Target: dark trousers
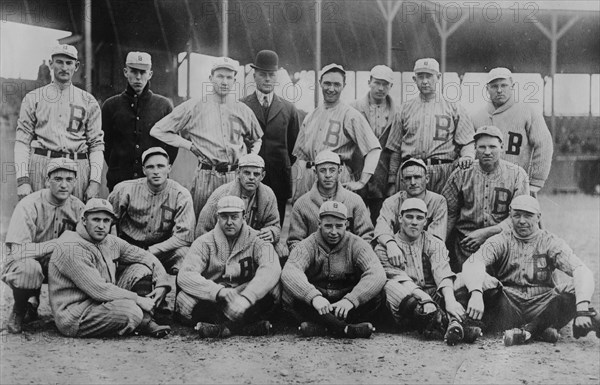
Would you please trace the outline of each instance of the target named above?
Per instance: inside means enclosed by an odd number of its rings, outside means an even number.
[[[364,201],[367,207],[369,208],[371,221],[373,225],[375,225],[379,216],[385,198],[365,198]]]
[[[237,331],[245,325],[263,320],[267,320],[272,314],[275,308],[275,303],[274,299],[271,295],[267,295],[259,300],[246,311],[241,319],[237,321],[232,321],[227,318],[223,311],[225,305],[222,301],[214,302],[201,300],[193,309],[192,314],[191,324],[194,325],[199,322],[205,322],[213,324],[222,324],[226,326],[233,332]]]

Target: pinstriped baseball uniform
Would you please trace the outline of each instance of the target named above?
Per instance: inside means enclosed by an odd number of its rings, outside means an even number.
[[[66,230],[73,230],[80,218],[80,214],[83,209],[84,205],[79,199],[71,195],[62,205],[56,205],[50,202],[50,189],[43,189],[30,194],[17,203],[11,219],[6,237],[6,242],[10,249],[6,264],[3,270],[2,280],[13,289],[39,289],[47,275],[48,260],[53,249],[52,245],[44,245],[43,243],[57,238]]]
[[[136,303],[137,294],[130,290],[137,281],[150,274],[155,287],[164,287],[170,290],[166,272],[159,261],[153,255],[110,234],[102,241],[96,242],[91,239],[81,221],[74,231],[67,231],[58,239],[59,245],[52,254],[49,266],[49,293],[50,303],[57,328],[62,334],[73,337],[100,336],[115,334],[121,335],[135,330],[141,322],[143,315],[142,310]],[[121,273],[117,273],[116,262],[131,265]]]
[[[314,162],[317,154],[324,150],[330,150],[338,154],[343,164],[348,164],[354,152],[358,151],[364,157],[372,150],[381,148],[379,141],[363,115],[355,109],[348,105],[341,102],[331,108],[321,105],[306,116],[300,129],[293,152],[294,156],[307,162]],[[298,170],[302,176],[302,180],[298,180],[293,202],[311,188],[316,178],[312,170],[311,169]],[[339,180],[343,183],[350,181],[353,173],[360,170],[349,170],[347,165]]]
[[[437,93],[433,99],[429,100],[420,95],[402,104],[400,108],[401,130],[391,131],[387,144],[387,149],[401,154],[402,160],[412,157],[425,160],[434,159],[453,161],[459,157],[461,148],[468,145],[463,155],[469,155],[474,158],[473,136],[475,132],[474,127],[469,116],[461,105],[446,100]],[[430,178],[427,189],[440,194],[447,179],[454,168],[451,162],[427,167]]]
[[[496,109],[491,102],[483,109],[474,114],[472,118],[476,128],[487,125],[492,125],[500,128],[504,135],[503,141],[505,150],[502,155],[502,159],[519,165],[528,172],[531,184],[538,187],[543,187],[550,171],[553,151],[553,141],[543,116],[530,106],[520,102],[516,102],[512,96],[505,104]]]
[[[16,131],[15,156],[15,161],[17,169],[17,178],[26,177],[30,178],[32,190],[36,191],[45,187],[45,171],[49,157],[31,152],[24,154],[19,150],[17,142],[22,144],[33,151],[38,150],[50,150],[62,153],[77,153],[86,155],[86,159],[76,159],[79,166],[78,179],[72,195],[82,199],[90,179],[100,183],[103,165],[101,154],[97,163],[91,164],[90,154],[104,151],[103,133],[101,129],[101,115],[100,108],[95,98],[90,94],[72,84],[61,90],[55,82],[34,90],[26,95],[22,103]]]
[[[150,131],[151,135],[169,145],[190,150],[192,144],[202,153],[199,162],[214,166],[223,165],[236,165],[240,157],[249,152],[246,143],[253,144],[260,141],[263,134],[261,127],[252,110],[243,103],[233,99],[231,94],[226,103],[219,103],[209,96],[207,100],[199,99],[191,99],[176,107],[173,112],[156,123]],[[194,210],[197,216],[213,191],[219,186],[232,181],[235,177],[235,172],[219,172],[211,170],[201,170],[199,165],[191,191],[194,203]],[[189,136],[190,140],[185,139],[178,134],[184,134]],[[252,151],[258,153],[260,147]]]
[[[111,204],[118,219],[117,224],[119,236],[130,243],[146,249],[152,246],[150,250],[163,264],[168,271],[179,264],[186,254],[194,239],[195,217],[191,195],[187,189],[171,179],[167,179],[165,188],[157,193],[150,191],[146,177],[133,180],[124,181],[116,185],[108,199]]]
[[[393,237],[406,259],[406,266],[395,266],[388,258],[385,246],[377,245],[375,251],[379,258],[386,273],[387,281],[384,290],[386,297],[386,304],[396,321],[400,322],[402,318],[398,310],[403,299],[412,294],[415,289],[419,288],[431,295],[445,287],[453,287],[453,280],[455,276],[451,269],[449,264],[448,251],[443,241],[427,232],[423,232],[414,242],[408,242],[401,239],[397,232]],[[441,299],[440,295],[435,298]]]
[[[409,198],[406,191],[400,191],[385,200],[376,223],[374,235],[380,245],[385,246],[389,241],[393,240],[395,234],[400,230],[398,219],[400,215],[400,209],[404,201]],[[446,199],[442,196],[433,192],[426,190],[423,199],[427,206],[427,223],[425,227],[426,231],[442,240],[446,240],[447,230],[447,208]]]
[[[514,197],[529,194],[529,179],[524,170],[519,166],[500,159],[497,169],[489,173],[484,172],[477,159],[469,169],[456,169],[451,175],[443,191],[443,196],[447,199],[448,213],[448,240],[451,253],[455,253],[459,267],[469,257],[471,253],[463,249],[459,242],[475,230],[499,224],[508,217],[510,203]]]

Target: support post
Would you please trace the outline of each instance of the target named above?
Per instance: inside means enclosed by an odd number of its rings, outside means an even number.
[[[228,57],[228,0],[222,0],[222,29],[221,33],[222,37],[222,56],[227,57]]]
[[[87,92],[92,93],[92,39],[91,35],[92,31],[92,0],[85,0],[84,7],[84,32],[85,38],[84,42],[85,60],[85,87]]]
[[[321,38],[322,30],[321,19],[322,13],[321,0],[316,0],[315,5],[315,16],[316,20],[315,31],[315,60],[314,64],[315,70],[315,82],[314,103],[315,109],[319,104],[319,72],[321,68]]]

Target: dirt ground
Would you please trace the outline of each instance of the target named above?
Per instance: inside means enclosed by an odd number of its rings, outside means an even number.
[[[223,340],[200,340],[191,331],[176,325],[173,334],[162,341],[137,336],[109,339],[74,339],[62,337],[53,324],[46,297],[41,306],[42,320],[30,325],[22,335],[11,335],[2,329],[0,353],[0,384],[70,383],[124,383],[354,383],[383,384],[400,383],[459,384],[600,384],[600,341],[592,334],[576,341],[572,336],[570,325],[561,330],[561,338],[557,344],[538,343],[504,348],[499,335],[485,336],[472,345],[447,346],[441,341],[423,341],[417,333],[402,333],[378,332],[370,340],[338,340],[330,338],[301,338],[292,326],[276,325],[276,335],[265,337],[234,337]],[[595,273],[596,291],[592,304],[598,309],[600,241],[600,198],[577,195],[573,196],[541,196],[544,227],[564,238]],[[12,304],[10,291],[2,284],[0,300],[0,318],[3,325]]]

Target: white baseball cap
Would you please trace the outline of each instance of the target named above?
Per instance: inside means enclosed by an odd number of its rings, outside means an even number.
[[[400,213],[402,213],[409,210],[417,210],[422,212],[427,215],[427,207],[424,201],[420,199],[416,198],[407,198],[402,204],[400,209]]]
[[[511,79],[512,77],[512,73],[509,69],[502,67],[496,67],[498,68],[494,68],[488,73],[487,84],[497,79]]]
[[[327,73],[335,70],[344,74],[345,76],[346,72],[342,66],[335,63],[331,63],[323,67],[320,74],[320,80],[323,76],[323,75]]]
[[[319,165],[325,163],[333,163],[339,165],[341,164],[341,161],[339,155],[332,151],[328,150],[324,150],[320,152],[316,155],[315,161],[315,165]]]
[[[76,48],[74,46],[65,44],[61,44],[54,47],[53,48],[50,56],[52,57],[56,55],[64,55],[73,58],[73,59],[78,60],[78,52]]]
[[[393,84],[393,70],[387,66],[383,65],[377,65],[371,69],[370,74],[371,77],[377,79],[386,81],[391,84],[392,82]]]
[[[494,126],[482,126],[477,129],[475,135],[474,133],[473,137],[476,142],[478,138],[482,136],[486,136],[495,137],[499,139],[502,144],[503,140],[503,135],[501,131],[498,127]]]
[[[401,171],[402,170],[407,167],[413,165],[421,167],[426,170],[427,170],[427,167],[425,163],[422,159],[414,158],[410,158],[402,163],[400,167]]]
[[[265,167],[265,163],[262,157],[256,154],[250,153],[242,156],[239,160],[238,165],[240,168],[245,166],[258,167],[264,168]]]
[[[90,198],[87,202],[82,212],[83,217],[84,216],[89,213],[98,212],[105,212],[109,214],[114,218],[117,218],[113,210],[113,206],[105,199],[97,198]]]
[[[242,212],[245,210],[245,204],[243,200],[239,197],[235,196],[227,196],[220,198],[217,204],[217,214],[225,213],[229,213]]]
[[[343,203],[335,201],[326,201],[320,206],[319,215],[320,218],[324,216],[332,216],[336,217],[340,219],[347,219],[348,213],[347,207]]]
[[[525,211],[530,213],[537,214],[541,212],[539,203],[537,199],[529,195],[521,195],[514,198],[511,203],[510,206],[511,209]]]
[[[214,62],[212,67],[211,70],[211,75],[215,70],[220,69],[225,69],[235,72],[233,73],[237,73],[236,64],[231,58],[225,57],[220,57]]]
[[[71,171],[77,174],[78,167],[77,162],[68,158],[64,158],[55,158],[50,161],[47,166],[47,170],[46,175],[48,176],[55,171],[60,170],[64,170]]]
[[[159,154],[165,156],[169,162],[170,164],[170,158],[167,152],[163,148],[159,147],[151,147],[142,153],[141,160],[142,158],[142,165],[144,165],[146,161],[150,156]]]
[[[151,57],[148,53],[144,52],[132,51],[134,52],[129,52],[126,58],[126,65],[132,68],[143,70],[150,70],[152,65]]]
[[[440,69],[439,64],[437,60],[432,58],[424,58],[422,59],[418,59],[415,64],[413,71],[415,74],[420,73],[428,73],[436,75],[440,73]]]

